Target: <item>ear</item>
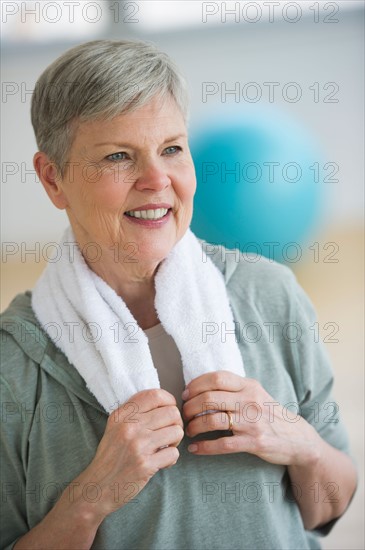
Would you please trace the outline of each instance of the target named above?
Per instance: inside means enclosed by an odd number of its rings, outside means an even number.
[[[59,209],[66,209],[68,205],[68,200],[64,192],[62,184],[62,178],[60,172],[55,163],[51,161],[45,153],[41,152],[37,152],[34,156],[33,160],[33,164],[37,174],[41,182],[53,204]]]

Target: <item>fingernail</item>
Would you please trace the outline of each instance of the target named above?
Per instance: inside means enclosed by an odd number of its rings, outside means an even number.
[[[188,451],[191,452],[195,452],[198,448],[199,447],[195,444],[190,444],[188,447]]]
[[[182,392],[182,399],[185,400],[189,397],[189,391],[190,390],[186,389]]]

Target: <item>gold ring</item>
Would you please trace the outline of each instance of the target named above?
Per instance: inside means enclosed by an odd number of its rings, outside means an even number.
[[[233,431],[233,421],[232,416],[230,411],[225,411],[225,412],[227,415],[229,419],[229,425],[228,429],[229,431]]]

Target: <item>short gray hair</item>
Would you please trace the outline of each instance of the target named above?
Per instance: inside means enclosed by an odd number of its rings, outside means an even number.
[[[96,40],[79,45],[67,51],[46,68],[36,83],[32,99],[31,118],[39,150],[46,153],[63,174],[75,132],[75,122],[99,119],[110,119],[120,114],[124,114],[144,105],[157,95],[163,99],[172,96],[187,122],[188,114],[188,93],[185,79],[168,55],[158,50],[153,43],[138,41],[128,41]]]

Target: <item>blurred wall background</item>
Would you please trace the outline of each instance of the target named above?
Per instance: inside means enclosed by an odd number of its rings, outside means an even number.
[[[363,312],[364,244],[363,240],[364,122],[364,2],[249,2],[202,2],[194,1],[75,2],[73,14],[66,2],[50,2],[46,11],[41,12],[47,2],[39,3],[38,13],[34,2],[2,2],[2,138],[1,142],[2,162],[1,208],[2,272],[1,309],[5,308],[16,293],[32,286],[45,265],[42,251],[46,242],[58,241],[67,222],[65,214],[53,207],[33,172],[32,159],[36,146],[30,121],[30,100],[35,81],[46,66],[69,47],[86,40],[100,38],[125,38],[151,40],[173,57],[188,79],[191,95],[191,126],[227,106],[237,107],[234,94],[222,95],[222,90],[243,89],[246,83],[255,82],[260,88],[263,96],[255,105],[267,105],[293,118],[320,143],[322,161],[338,165],[337,182],[325,182],[323,173],[318,183],[323,189],[325,199],[320,218],[303,248],[302,258],[290,265],[316,307],[321,336],[332,358],[336,377],[334,393],[340,404],[340,410],[349,428],[353,452],[360,468],[360,487],[347,514],[323,542],[323,547],[329,549],[364,549],[363,517],[364,513],[363,474],[363,328]],[[302,96],[294,102],[283,91],[288,83],[295,83]],[[204,97],[205,83],[210,83],[217,92]],[[269,82],[275,83],[273,96],[269,96]],[[335,339],[330,334],[335,325],[339,328]],[[239,104],[250,106],[241,93]]]

